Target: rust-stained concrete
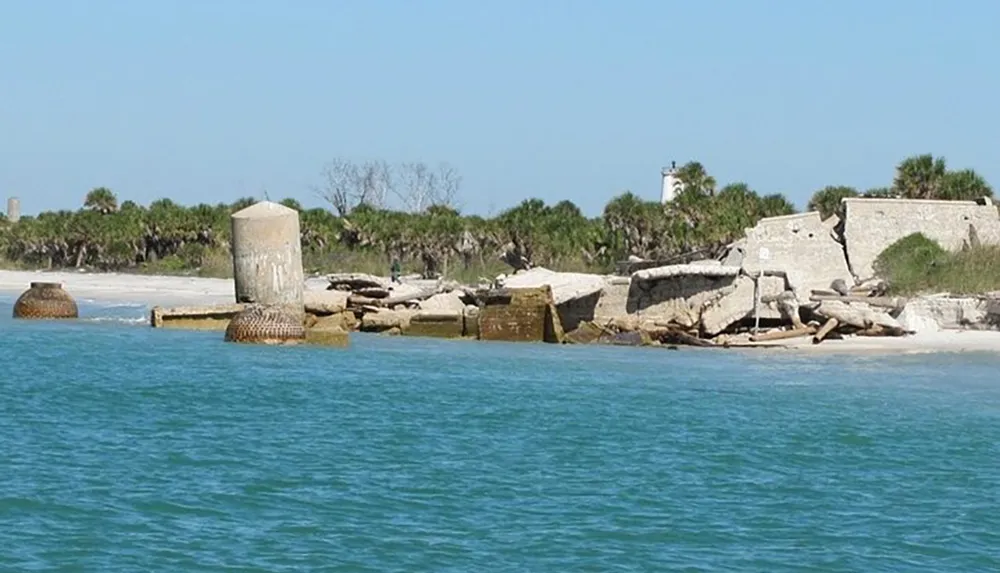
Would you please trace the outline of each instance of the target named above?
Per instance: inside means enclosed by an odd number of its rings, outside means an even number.
[[[233,317],[247,306],[243,304],[224,304],[226,305],[203,306],[190,306],[167,308],[156,306],[151,310],[150,323],[153,328],[173,328],[195,330],[217,330],[224,331]]]
[[[546,285],[539,288],[509,289],[505,288],[491,291],[483,295],[483,306],[479,315],[479,335],[482,340],[516,341],[523,342],[562,342],[564,335],[557,311],[554,306],[550,287]]]

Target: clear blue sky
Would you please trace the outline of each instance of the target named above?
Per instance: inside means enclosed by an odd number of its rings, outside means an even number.
[[[782,192],[802,207],[813,190],[832,183],[868,188],[890,183],[894,165],[906,155],[927,152],[945,156],[952,167],[973,167],[1000,186],[1000,33],[1000,1],[858,1],[422,0],[171,0],[0,0],[0,196],[20,195],[24,212],[78,207],[89,188],[107,185],[121,197],[145,203],[165,195],[183,203],[228,201],[267,190],[272,198],[289,196],[319,206],[311,189],[330,158],[448,161],[462,172],[464,210],[488,214],[535,195],[551,202],[572,199],[589,214],[598,214],[608,199],[626,189],[654,200],[659,194],[659,169],[671,161],[700,160],[721,183],[743,180],[761,193]]]

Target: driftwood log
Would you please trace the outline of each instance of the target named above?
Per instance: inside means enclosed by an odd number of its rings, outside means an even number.
[[[892,309],[902,309],[906,303],[906,299],[897,297],[871,297],[850,295],[844,296],[840,295],[818,294],[814,290],[809,300],[816,302],[837,301],[847,303],[863,303],[871,306]]]
[[[674,324],[656,321],[654,325],[656,329],[650,331],[654,337],[662,343],[695,346],[702,347],[717,346],[715,343],[684,331],[679,328]]]
[[[813,344],[819,344],[832,332],[836,329],[839,324],[838,318],[829,318],[825,324],[823,324],[815,334],[812,340]]]
[[[348,297],[347,306],[350,307],[361,307],[368,306],[377,307],[382,306],[381,301],[382,299],[377,299],[353,294]]]
[[[868,303],[849,303],[839,300],[825,300],[814,310],[815,314],[827,318],[836,318],[840,325],[853,327],[859,329],[868,329],[875,325],[887,328],[901,328],[900,323],[886,312],[874,309]]]

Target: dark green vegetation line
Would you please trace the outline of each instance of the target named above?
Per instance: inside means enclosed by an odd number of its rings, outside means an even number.
[[[391,259],[401,260],[405,271],[444,275],[469,282],[528,262],[557,270],[606,272],[631,255],[664,261],[695,250],[715,256],[761,218],[795,213],[795,207],[781,194],[760,195],[743,182],[719,187],[700,163],[691,162],[678,169],[685,188],[670,205],[647,201],[628,191],[610,200],[600,217],[588,218],[569,200],[548,206],[540,199],[528,199],[492,218],[464,215],[445,203],[405,211],[384,209],[363,200],[348,208],[338,202],[336,212],[324,208],[304,209],[293,199],[281,202],[300,211],[304,260],[308,271],[328,272],[340,270],[387,273]],[[230,214],[257,201],[248,197],[231,204],[182,206],[164,198],[146,207],[119,199],[105,187],[88,192],[82,210],[50,212],[23,218],[18,224],[0,223],[0,254],[9,268],[87,268],[96,270],[231,277],[229,249]],[[923,154],[900,162],[892,187],[870,190],[863,195],[941,199],[976,199],[993,194],[988,184],[972,170],[947,171],[944,160]],[[817,192],[808,204],[826,217],[838,211],[841,197],[862,195],[853,188],[832,185]]]

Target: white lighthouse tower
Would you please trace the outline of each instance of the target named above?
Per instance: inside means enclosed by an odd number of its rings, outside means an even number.
[[[676,162],[671,161],[671,168],[663,168],[661,171],[661,203],[666,204],[672,201],[683,188],[683,184],[677,175]]]

